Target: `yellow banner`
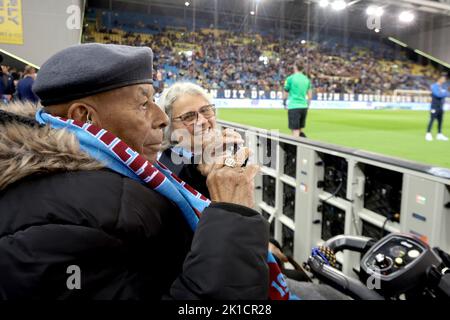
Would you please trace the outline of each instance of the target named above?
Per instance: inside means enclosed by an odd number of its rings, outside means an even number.
[[[23,34],[22,11],[22,7],[21,0],[0,0],[0,43],[11,44],[16,44],[23,45]]]

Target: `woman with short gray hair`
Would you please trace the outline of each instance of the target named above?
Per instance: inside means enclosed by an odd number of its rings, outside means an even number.
[[[203,88],[196,84],[188,82],[179,82],[164,91],[158,102],[169,117],[169,124],[164,131],[163,151],[160,157],[159,161],[166,165],[172,172],[206,196],[210,196],[206,183],[206,178],[209,172],[204,164],[206,153],[210,153],[217,146],[222,150],[224,144],[244,144],[240,134],[228,130],[223,133],[216,128],[216,110],[211,97]],[[214,155],[219,159],[218,154]],[[248,152],[246,148],[242,150]]]
[[[164,132],[163,149],[167,149],[176,145],[180,142],[175,137],[171,138],[174,130],[183,129],[190,131],[196,129],[213,129],[216,127],[215,114],[215,108],[211,96],[203,88],[196,84],[189,82],[178,82],[164,91],[158,102],[169,117],[170,121],[169,125],[165,128]],[[199,113],[203,116],[201,122],[197,121]],[[184,145],[186,149],[191,149],[185,141]],[[191,148],[195,145],[192,138]]]

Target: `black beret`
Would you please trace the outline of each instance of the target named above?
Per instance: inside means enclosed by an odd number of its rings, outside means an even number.
[[[41,67],[34,83],[33,88],[34,93],[39,97],[43,106],[58,104],[126,86],[145,83],[152,84],[153,53],[149,47],[135,47],[119,45],[91,43],[69,47],[57,53],[48,59]]]

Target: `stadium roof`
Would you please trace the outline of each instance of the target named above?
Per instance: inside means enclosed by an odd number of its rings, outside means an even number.
[[[404,34],[413,34],[419,31],[438,29],[450,24],[450,3],[426,0],[346,0],[348,7],[344,10],[337,12],[328,8],[324,9],[319,6],[319,0],[88,0],[88,6],[123,11],[130,10],[140,12],[150,12],[163,14],[168,11],[177,12],[182,16],[186,12],[191,15],[195,10],[197,18],[207,15],[211,17],[215,15],[217,19],[222,19],[228,15],[234,17],[237,22],[241,18],[241,23],[257,23],[262,24],[266,21],[272,21],[278,27],[307,30],[312,33],[311,27],[317,31],[323,28],[328,28],[343,32],[374,33],[366,27],[367,16],[365,12],[368,6],[373,4],[385,7],[381,22],[381,29],[386,35],[393,36]],[[408,24],[402,24],[398,22],[398,13],[406,9],[413,11],[416,15],[415,22]],[[185,6],[185,1],[189,1],[189,6]],[[251,11],[255,11],[255,15],[250,15]]]

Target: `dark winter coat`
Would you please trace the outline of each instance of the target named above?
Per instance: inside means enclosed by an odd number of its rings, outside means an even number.
[[[267,299],[269,275],[266,262],[268,238],[268,226],[255,211],[241,206],[223,203],[215,203],[205,210],[194,236],[176,206],[158,193],[135,181],[105,168],[80,150],[76,138],[68,132],[33,125],[34,110],[31,104],[12,104],[7,107],[13,115],[0,112],[0,299],[159,299],[166,297],[177,299]],[[76,275],[80,275],[79,290]]]

